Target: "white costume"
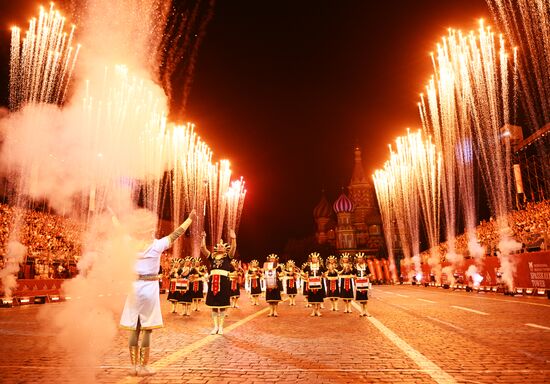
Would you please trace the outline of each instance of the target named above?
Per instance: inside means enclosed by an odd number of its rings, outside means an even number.
[[[151,245],[143,252],[139,254],[138,259],[135,265],[135,271],[138,275],[138,280],[133,283],[133,292],[127,298],[121,318],[120,323],[121,328],[136,330],[139,318],[140,326],[142,330],[154,329],[163,327],[163,323],[160,303],[158,274],[160,266],[160,259],[163,252],[171,246],[170,238],[167,236],[160,239],[155,239]]]

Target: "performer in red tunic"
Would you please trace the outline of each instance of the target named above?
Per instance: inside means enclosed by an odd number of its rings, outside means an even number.
[[[327,270],[324,275],[326,280],[326,298],[330,300],[331,306],[331,311],[338,311],[338,300],[340,295],[339,282],[339,275],[337,269],[337,258],[331,255],[327,258],[326,262]]]
[[[200,304],[204,297],[204,289],[205,279],[207,274],[207,270],[205,266],[201,262],[201,258],[195,258],[193,261],[193,266],[196,273],[193,277],[193,280],[191,286],[193,300],[193,311],[199,311]]]
[[[352,313],[351,303],[354,298],[354,281],[356,276],[356,272],[351,259],[349,253],[343,253],[340,258],[339,283],[340,281],[340,296],[345,304],[344,313]]]
[[[234,255],[236,250],[236,236],[234,231],[230,229],[231,245],[225,243],[221,240],[214,248],[212,253],[206,248],[205,239],[207,233],[203,233],[201,249],[202,253],[206,256],[210,264],[209,279],[209,283],[206,301],[206,305],[212,309],[212,316],[214,327],[210,334],[217,334],[222,335],[225,316],[225,310],[230,307],[230,274],[235,271],[231,263],[231,259]]]
[[[359,252],[356,256],[356,263],[355,267],[356,271],[356,292],[355,301],[359,303],[361,307],[361,311],[360,316],[371,316],[367,310],[368,295],[368,291],[370,282],[369,278],[371,274],[371,272],[369,268],[364,254]]]
[[[234,258],[231,262],[235,271],[234,272],[230,279],[231,285],[231,291],[230,295],[231,301],[231,308],[239,308],[238,303],[240,296],[241,279],[243,275],[243,270],[240,265],[239,261]]]
[[[177,313],[177,306],[179,299],[179,293],[176,287],[176,281],[181,271],[180,262],[181,264],[182,260],[178,258],[174,258],[172,261],[172,267],[169,274],[170,280],[169,291],[167,299],[171,304],[171,313]]]
[[[183,264],[182,271],[176,281],[176,286],[180,293],[178,300],[178,302],[182,305],[182,309],[180,313],[181,316],[190,316],[191,305],[193,298],[193,293],[191,289],[192,278],[196,273],[192,262],[192,258],[188,256],[184,260]]]
[[[309,260],[306,266],[303,270],[304,277],[308,284],[307,294],[308,296],[308,302],[314,307],[310,316],[321,316],[320,309],[325,297],[325,293],[322,280],[325,270],[322,265],[319,253],[314,252],[309,255]]]
[[[264,278],[266,289],[266,302],[268,302],[270,306],[270,312],[267,317],[278,317],[277,308],[278,304],[281,300],[281,292],[279,280],[280,276],[282,273],[282,267],[278,263],[278,256],[275,254],[270,254],[267,259],[266,263],[264,263]]]
[[[250,263],[250,267],[247,273],[247,281],[250,292],[252,304],[256,306],[259,305],[259,297],[262,293],[261,282],[261,276],[262,272],[259,266],[259,262],[256,260],[252,260]]]
[[[285,284],[285,291],[289,298],[289,306],[296,306],[295,300],[297,293],[297,289],[299,278],[300,273],[293,260],[288,260],[286,263],[285,270],[283,271]]]

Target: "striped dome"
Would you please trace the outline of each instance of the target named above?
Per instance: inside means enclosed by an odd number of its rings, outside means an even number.
[[[320,218],[328,218],[331,216],[332,212],[330,205],[324,194],[323,195],[320,201],[314,209],[313,211],[313,215],[315,219]]]
[[[343,193],[342,193],[338,199],[337,199],[333,205],[333,208],[336,213],[345,212],[351,212],[353,209],[353,204],[351,200]]]

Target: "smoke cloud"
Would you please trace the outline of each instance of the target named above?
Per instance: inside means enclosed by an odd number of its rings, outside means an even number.
[[[163,89],[156,83],[158,63],[155,53],[161,39],[169,2],[158,0],[88,0],[77,7],[79,16],[75,40],[83,43],[74,78],[72,95],[63,108],[53,105],[29,105],[8,115],[5,110],[0,110],[0,129],[2,148],[0,155],[0,168],[7,171],[20,197],[44,200],[57,212],[86,221],[87,229],[83,237],[83,252],[78,263],[79,275],[63,284],[63,294],[72,299],[58,306],[43,306],[39,315],[45,327],[57,334],[55,349],[66,351],[67,374],[75,381],[95,382],[95,369],[118,333],[117,326],[126,296],[135,277],[133,270],[136,255],[144,246],[144,242],[131,239],[128,235],[140,228],[156,228],[155,214],[136,209],[136,185],[138,181],[160,179],[165,169],[156,152],[160,150],[153,127],[165,128],[167,101]],[[8,261],[0,276],[5,287],[14,287],[19,262],[26,252],[21,244],[12,241],[8,255]],[[121,216],[122,227],[113,226],[110,215],[102,214],[108,206]],[[120,63],[127,67],[116,67]]]
[[[8,299],[12,297],[12,294],[17,285],[17,280],[16,276],[20,269],[19,264],[23,262],[27,252],[27,247],[16,241],[10,241],[7,246],[7,254],[5,260],[4,268],[0,272],[0,279],[4,293],[4,296]]]

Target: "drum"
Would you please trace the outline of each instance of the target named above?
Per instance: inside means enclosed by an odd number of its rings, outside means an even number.
[[[369,288],[369,279],[367,278],[357,278],[356,281],[356,286],[358,290],[365,290]]]
[[[175,286],[176,290],[187,290],[188,288],[188,279],[176,279]]]
[[[309,288],[312,289],[320,289],[321,287],[321,277],[309,277]]]

